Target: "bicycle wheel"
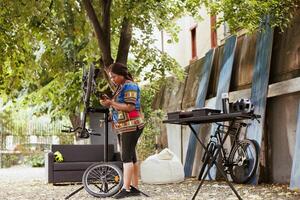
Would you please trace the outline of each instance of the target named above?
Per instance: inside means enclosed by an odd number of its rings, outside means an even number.
[[[80,131],[78,131],[78,135],[76,135],[80,138],[88,138],[89,136],[89,135],[86,130],[86,120],[87,116],[88,108],[90,104],[90,96],[93,89],[93,85],[94,69],[94,65],[91,65],[88,72],[84,72],[82,80],[83,81],[82,86],[84,97],[83,95],[84,106],[84,110],[81,117],[81,126],[82,130]]]
[[[234,147],[229,156],[229,172],[233,181],[236,183],[247,183],[255,174],[258,163],[258,146],[256,142],[257,141],[251,140],[246,139],[244,140],[238,141],[238,142]]]
[[[212,161],[213,156],[215,155],[216,149],[216,143],[214,142],[209,142],[207,146],[207,151],[205,151],[202,159],[203,164],[200,171],[198,176],[198,180],[201,180],[205,171],[208,167]],[[211,175],[209,174],[208,174],[209,176]]]
[[[90,96],[91,92],[93,88],[91,87],[93,87],[92,83],[93,85],[94,69],[95,71],[94,65],[91,65],[89,69],[89,71],[87,77],[86,84],[86,88],[84,88],[84,94],[85,94],[84,98],[84,102],[86,106],[89,106]]]
[[[102,198],[107,197],[113,196],[115,194],[120,190],[123,184],[123,176],[122,172],[116,165],[105,163],[96,163],[87,168],[88,169],[84,172],[82,180],[84,187],[87,192],[93,196]]]

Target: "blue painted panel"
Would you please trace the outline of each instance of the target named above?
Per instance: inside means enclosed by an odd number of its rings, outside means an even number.
[[[290,189],[295,190],[296,190],[300,191],[300,105],[299,103],[298,116],[296,134],[296,138],[295,149],[293,158],[293,162],[291,175],[290,184]]]
[[[213,62],[215,49],[211,49],[206,53],[205,57],[205,61],[203,67],[201,71],[201,76],[199,79],[199,85],[197,93],[196,102],[196,107],[200,108],[205,106],[205,102],[208,86],[209,81]],[[197,141],[193,133],[191,132],[190,134],[188,146],[185,163],[184,168],[185,175],[186,177],[190,177],[192,173],[193,166],[196,148]],[[196,129],[194,130],[198,130],[200,129],[200,125],[196,125],[192,127]]]
[[[218,109],[222,110],[222,93],[228,93],[229,91],[230,84],[231,78],[234,59],[235,52],[237,39],[236,36],[231,36],[231,37],[227,39],[224,48],[224,53],[219,78],[217,90],[216,101],[216,106],[215,104],[216,109]],[[216,168],[214,165],[210,170],[208,175],[208,179],[213,179],[213,181],[216,177]],[[209,134],[213,135],[214,134],[217,127],[214,124],[211,129],[211,133]]]
[[[224,52],[223,59],[221,67],[218,84],[216,98],[216,109],[218,109],[222,110],[222,93],[228,93],[229,91],[230,84],[232,72],[233,65],[235,52],[237,39],[236,36],[231,36],[231,37],[227,39],[224,48]]]
[[[269,25],[265,25],[265,31],[259,33],[257,39],[255,61],[254,70],[253,75],[251,93],[251,100],[255,107],[255,113],[261,115],[260,124],[255,119],[250,126],[247,131],[247,138],[256,140],[260,148],[261,146],[262,138],[264,126],[266,105],[268,88],[270,67],[273,39],[273,29]],[[259,167],[256,176],[250,182],[254,184],[258,184]]]

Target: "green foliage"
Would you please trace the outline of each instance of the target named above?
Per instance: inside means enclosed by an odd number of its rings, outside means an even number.
[[[28,95],[21,101],[22,105],[32,106],[36,115],[48,114],[54,118],[61,118],[61,116],[68,116],[73,113],[79,112],[80,106],[79,108],[79,103],[82,98],[81,83],[82,71],[78,70],[77,72],[67,72],[63,74],[59,74],[49,83],[40,89],[33,92]]]
[[[33,106],[37,115],[49,114],[54,118],[79,113],[81,109],[81,84],[82,66],[100,59],[101,52],[94,34],[81,1],[77,0],[58,0],[32,1],[22,0],[15,2],[8,0],[2,0],[0,4],[1,8],[0,15],[0,50],[2,54],[0,61],[0,98],[6,103],[12,104],[11,109],[22,108],[26,106]],[[125,17],[129,18],[137,34],[133,35],[131,54],[135,57],[128,65],[135,72],[136,78],[140,75],[145,68],[150,69],[145,76],[146,79],[153,79],[157,76],[162,77],[169,71],[180,74],[178,64],[173,60],[153,47],[149,48],[154,41],[150,39],[136,42],[140,37],[150,38],[153,33],[155,25],[170,32],[176,42],[177,29],[174,19],[184,13],[184,5],[182,1],[139,1],[131,0],[123,1],[117,0],[112,2],[111,11],[111,34],[112,56],[115,57],[118,47],[122,19]],[[101,16],[103,10],[98,0],[93,2],[97,15]],[[107,90],[107,85],[101,84],[99,90]]]
[[[139,156],[139,160],[144,160],[149,156],[154,154],[155,152],[156,136],[159,136],[161,129],[160,129],[162,121],[164,115],[163,111],[159,110],[155,110],[148,114],[151,115],[146,120],[146,125],[140,138],[137,147],[137,151]]]
[[[1,165],[3,168],[7,168],[12,166],[18,164],[19,158],[19,156],[15,154],[2,154]]]
[[[154,154],[155,152],[156,136],[159,136],[161,132],[162,119],[164,118],[165,113],[161,110],[153,110],[152,107],[152,103],[154,96],[164,82],[164,79],[160,79],[160,80],[152,82],[151,84],[146,85],[142,87],[141,94],[141,103],[146,124],[137,146],[137,150],[139,157],[140,161],[145,159],[149,156]]]
[[[43,152],[38,152],[40,153],[36,153],[26,156],[24,160],[24,163],[33,167],[44,167],[45,163],[44,154]]]
[[[78,115],[82,104],[81,84],[82,66],[88,66],[90,62],[98,61],[102,54],[81,0],[46,0],[42,1],[26,0],[13,1],[9,0],[1,0],[0,5],[0,49],[1,53],[0,62],[0,97],[5,105],[10,104],[12,109],[21,109],[26,106],[33,107],[37,115],[48,114],[55,118],[59,118],[63,116]],[[140,1],[136,0],[114,0],[111,5],[110,20],[110,33],[111,55],[114,59],[119,48],[120,34],[122,22],[125,17],[129,20],[133,27],[133,31],[128,66],[138,80],[158,81],[171,74],[183,77],[183,73],[176,61],[154,47],[155,40],[151,39],[156,28],[167,31],[171,36],[172,43],[178,41],[177,34],[179,30],[175,20],[184,15],[191,15],[199,19],[199,8],[205,4],[211,13],[220,16],[218,23],[228,22],[232,32],[242,28],[253,30],[258,28],[266,15],[270,16],[272,26],[277,26],[283,29],[288,25],[292,17],[293,11],[300,0],[249,0],[245,1],[229,0],[176,0],[172,1],[166,0],[159,1],[153,0]],[[103,15],[102,3],[98,1],[92,1],[98,18]],[[107,90],[107,84],[100,83],[99,90]]]
[[[128,64],[131,71],[133,71],[136,76],[140,77],[143,81],[147,81],[151,82],[160,80],[171,74],[178,77],[179,79],[183,79],[184,75],[184,71],[183,70],[176,61],[176,60],[172,58],[165,53],[160,51],[156,48],[152,47],[154,42],[152,39],[146,37],[142,37],[138,39],[133,39],[132,44],[131,51],[134,56],[133,60],[130,60]]]
[[[270,21],[269,22],[272,27],[279,27],[283,32],[288,25],[289,25],[294,13],[297,8],[299,4],[299,0],[235,0],[217,0],[213,1],[209,0],[204,0],[205,4],[208,9],[212,15],[216,15],[219,17],[218,21],[218,25],[219,25],[225,22],[229,25],[230,31],[233,33],[241,29],[245,29],[251,31],[253,31],[260,28],[261,23],[266,23],[266,16],[269,16]]]

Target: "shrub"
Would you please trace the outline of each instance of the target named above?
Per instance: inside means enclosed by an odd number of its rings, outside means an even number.
[[[32,154],[26,157],[25,160],[25,164],[27,164],[33,167],[43,167],[45,165],[44,154],[42,153],[34,153],[36,154]]]
[[[147,119],[146,120],[146,124],[143,132],[140,138],[139,142],[137,146],[137,150],[139,158],[139,160],[143,160],[147,158],[149,156],[154,154],[156,149],[156,141],[155,137],[160,135],[161,127],[162,120],[164,115],[163,111],[159,110],[156,110],[151,113],[149,118]]]
[[[13,166],[13,165],[17,165],[19,160],[19,156],[15,154],[2,154],[1,164],[3,168],[7,168]]]

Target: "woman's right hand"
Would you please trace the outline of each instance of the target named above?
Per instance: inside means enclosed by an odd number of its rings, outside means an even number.
[[[111,105],[112,101],[111,99],[100,99],[100,103],[102,106],[109,107]]]

